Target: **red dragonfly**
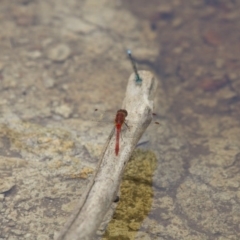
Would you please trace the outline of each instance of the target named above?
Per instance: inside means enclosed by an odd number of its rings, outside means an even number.
[[[118,156],[120,149],[120,137],[123,125],[124,124],[129,128],[126,122],[126,118],[128,114],[127,110],[123,109],[119,109],[116,114],[114,122],[115,126],[116,138],[115,148],[115,152],[116,156]],[[99,111],[97,110],[99,109],[95,109],[95,112]],[[154,114],[153,112],[153,116],[156,116],[155,112]],[[155,124],[159,124],[159,122],[155,122]]]
[[[115,119],[116,136],[115,152],[116,156],[118,156],[119,150],[119,141],[121,129],[123,124],[127,125],[125,121],[125,117],[126,118],[128,114],[126,110],[124,109],[119,109],[117,112]]]

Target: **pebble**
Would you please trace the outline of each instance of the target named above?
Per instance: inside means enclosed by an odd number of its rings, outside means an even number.
[[[55,83],[55,80],[49,76],[46,72],[44,72],[42,77],[44,86],[47,88],[51,88],[54,87]]]
[[[238,74],[234,72],[232,72],[228,74],[228,78],[233,81],[237,80],[238,78]]]
[[[180,18],[175,18],[172,22],[172,26],[175,28],[177,28],[181,26],[183,22],[184,21]]]
[[[164,16],[168,16],[172,14],[173,14],[173,10],[172,6],[168,5],[162,5],[158,8],[157,8],[156,12],[159,14],[164,17]]]
[[[32,59],[36,59],[41,57],[42,55],[42,53],[41,52],[36,50],[37,51],[34,51],[26,53],[27,57],[31,58]]]
[[[27,239],[33,239],[33,238],[32,234],[28,233],[24,236],[26,240]]]
[[[134,48],[133,51],[133,56],[137,59],[141,61],[142,59],[142,61],[146,60],[154,62],[158,55],[160,51],[159,49],[153,48],[152,49],[148,48]]]
[[[48,51],[48,58],[52,60],[53,61],[58,62],[62,62],[66,60],[66,59],[70,57],[71,53],[71,50],[68,45],[64,44],[58,44],[58,45]]]
[[[67,89],[68,91],[69,87],[67,84],[63,84],[62,87],[62,89],[66,91]]]
[[[56,113],[64,117],[65,118],[69,118],[72,113],[72,110],[68,105],[64,104],[62,105],[61,105],[55,108],[55,113]]]
[[[41,42],[43,43],[41,43],[44,48],[51,44],[53,41],[53,39],[49,38],[46,39]]]
[[[57,239],[57,238],[59,234],[59,232],[55,231],[54,230],[54,234],[53,239]]]
[[[215,46],[219,46],[221,43],[220,37],[218,35],[214,30],[207,30],[203,35],[204,40],[210,45]]]
[[[183,47],[176,47],[173,49],[173,53],[177,54],[181,54],[183,51],[184,50]]]
[[[216,12],[216,8],[212,7],[213,6],[210,6],[206,7],[205,11],[201,12],[200,14],[201,18],[205,19],[209,19],[209,18],[213,17]]]
[[[13,221],[10,221],[8,224],[9,227],[13,227],[17,224]],[[18,220],[16,219],[15,219],[16,221]]]
[[[18,16],[16,19],[16,24],[19,26],[28,26],[33,25],[33,20],[34,20],[33,16],[29,16],[31,15],[27,16]]]
[[[37,238],[37,240],[49,240],[49,236],[45,235],[38,235]]]
[[[0,180],[0,193],[3,193],[8,191],[14,187],[15,186],[14,179],[12,178],[3,178],[1,179]]]
[[[24,234],[24,231],[22,231],[18,229],[12,229],[11,232],[18,236],[20,236]]]
[[[227,79],[224,78],[220,79],[216,79],[209,77],[211,78],[205,77],[207,78],[203,78],[200,82],[199,86],[202,90],[207,91],[215,91],[225,86],[227,83],[228,82]]]
[[[230,22],[235,21],[238,17],[239,16],[238,12],[229,12],[231,13],[227,13],[220,17],[220,19],[225,21]]]
[[[0,194],[0,202],[2,202],[3,201],[5,196],[3,195],[5,194]]]
[[[56,108],[55,107],[59,106],[59,102],[57,101],[53,101],[52,106],[52,107]]]
[[[36,16],[35,17],[34,10],[32,8],[23,6],[17,6],[17,5],[12,9],[12,13],[15,21],[18,26],[21,26],[26,27],[34,24]]]
[[[77,18],[72,17],[67,19],[65,24],[67,29],[71,31],[76,33],[80,33],[87,34],[93,31],[96,27],[93,25],[86,23],[81,20]]]

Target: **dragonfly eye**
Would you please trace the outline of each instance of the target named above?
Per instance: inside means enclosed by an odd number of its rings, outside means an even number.
[[[121,113],[125,115],[125,118],[128,114],[128,112],[124,109],[119,109],[117,112],[117,113]]]
[[[124,112],[125,116],[126,118],[128,114],[128,113],[125,109],[121,110]]]

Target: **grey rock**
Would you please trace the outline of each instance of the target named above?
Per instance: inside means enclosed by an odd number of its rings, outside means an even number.
[[[26,53],[27,57],[31,58],[32,59],[36,59],[41,57],[42,55],[42,53],[41,52],[36,50],[37,51],[28,52]]]
[[[71,31],[74,32],[78,33],[82,33],[87,34],[94,30],[96,27],[94,25],[84,22],[81,20],[77,18],[72,17],[67,19],[65,25],[66,23],[66,28]]]
[[[3,201],[5,196],[3,195],[5,194],[0,194],[0,202],[2,202]]]
[[[4,178],[0,179],[0,193],[2,193],[6,192],[10,190],[15,186],[14,179],[10,177],[6,178]]]
[[[44,72],[42,77],[43,79],[43,83],[46,88],[52,88],[55,84],[55,80],[49,76],[46,72]]]
[[[62,105],[61,105],[55,108],[55,113],[56,113],[64,117],[65,118],[69,118],[72,113],[72,111],[71,107],[67,106],[69,105],[64,104]]]
[[[48,54],[48,58],[52,60],[53,61],[58,62],[62,62],[66,60],[66,59],[70,57],[71,53],[71,50],[69,46],[65,44],[58,44],[58,45],[49,50]]]

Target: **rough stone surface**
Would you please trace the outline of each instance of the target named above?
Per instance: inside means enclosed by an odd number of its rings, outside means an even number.
[[[154,0],[150,2],[142,0],[105,0],[67,1],[45,0],[21,0],[15,1],[1,0],[0,5],[0,173],[0,240],[53,239],[72,211],[94,173],[98,157],[111,130],[115,112],[121,107],[127,80],[133,69],[126,55],[126,49],[131,49],[139,69],[147,69],[154,72],[160,80],[155,104],[159,125],[150,127],[140,146],[156,153],[157,165],[151,173],[152,182],[136,171],[121,195],[127,198],[126,204],[118,204],[123,209],[116,209],[117,218],[107,227],[108,218],[98,232],[98,238],[117,239],[120,232],[122,237],[130,239],[239,240],[240,224],[239,208],[240,200],[240,124],[239,119],[240,105],[239,101],[240,87],[239,30],[240,2],[223,0],[205,1]],[[109,122],[94,122],[92,114],[96,108],[110,113]],[[138,168],[144,167],[148,161],[143,159],[143,163]],[[135,199],[132,194],[137,187]],[[138,206],[145,211],[137,211]]]

